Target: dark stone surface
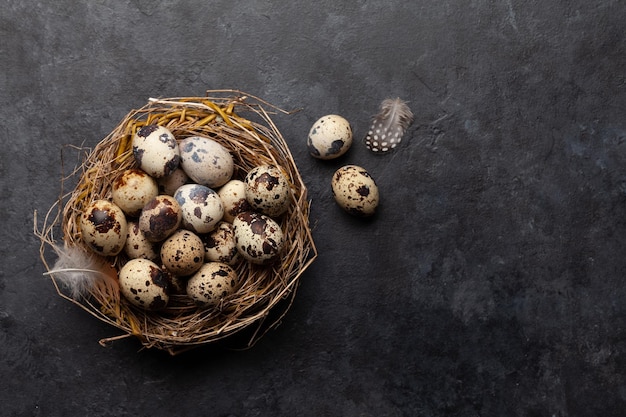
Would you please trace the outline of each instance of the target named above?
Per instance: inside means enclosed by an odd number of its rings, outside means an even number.
[[[0,416],[67,416],[196,415],[229,416],[623,416],[626,409],[626,79],[626,9],[620,1],[372,1],[336,2],[190,1],[6,1],[0,9],[0,113],[2,224],[0,231]],[[139,345],[128,338],[103,349],[96,341],[118,333],[57,295],[39,260],[39,241],[33,234],[33,211],[44,213],[60,193],[61,149],[66,144],[91,147],[107,135],[130,109],[143,105],[149,97],[194,96],[215,88],[236,88],[259,96],[286,109],[303,108],[293,116],[277,116],[276,123],[288,141],[313,200],[312,221],[320,257],[303,277],[295,304],[279,326],[249,351],[239,352],[216,346],[173,357],[154,351],[137,352]],[[348,162],[364,166],[378,182],[383,200],[376,218],[364,221],[342,213],[331,199],[330,179],[335,169]],[[410,101],[416,120],[395,154],[372,156],[360,142],[381,99],[396,95]],[[322,162],[307,155],[306,136],[315,119],[329,113],[343,114],[352,124],[357,143],[341,160]],[[66,169],[77,162],[66,157]]]

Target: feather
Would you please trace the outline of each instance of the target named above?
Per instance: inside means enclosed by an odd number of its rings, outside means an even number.
[[[393,99],[385,99],[381,104],[379,113],[373,117],[371,126],[364,141],[367,148],[373,152],[378,153],[385,153],[395,148],[401,141],[403,136],[413,120],[413,114],[405,101],[398,98]]]
[[[116,269],[103,258],[93,253],[87,252],[78,247],[65,244],[62,248],[56,245],[52,245],[58,257],[53,268],[43,275],[51,275],[62,283],[65,288],[67,288],[72,298],[75,299],[86,296],[97,287],[103,284],[107,287],[113,286],[118,288]]]

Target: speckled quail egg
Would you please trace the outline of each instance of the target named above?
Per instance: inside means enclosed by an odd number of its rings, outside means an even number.
[[[152,260],[157,260],[159,257],[157,245],[155,243],[148,241],[144,234],[139,227],[139,223],[131,220],[128,224],[128,229],[127,236],[124,247],[124,250],[128,257],[132,259],[140,258]]]
[[[158,188],[156,180],[145,172],[138,169],[130,169],[123,172],[122,175],[115,180],[112,185],[112,196],[113,202],[121,208],[125,214],[135,217],[139,215],[146,203],[158,195]]]
[[[371,176],[364,168],[354,165],[347,165],[338,169],[334,174],[331,181],[332,191],[337,204],[347,212],[356,216],[366,217],[374,214],[379,203],[379,190],[374,180]]]
[[[159,193],[160,194],[173,196],[176,190],[181,186],[189,182],[189,178],[182,168],[179,167],[175,170],[169,175],[165,177],[158,178],[157,181]]]
[[[240,258],[239,252],[237,250],[233,224],[226,222],[219,222],[215,230],[208,234],[202,235],[201,238],[204,243],[205,251],[205,259],[207,262],[212,261],[225,263],[231,266],[235,265]]]
[[[159,195],[145,205],[140,215],[138,224],[140,229],[148,240],[152,242],[158,242],[163,240],[169,236],[180,227],[182,219],[182,212],[179,204],[172,196],[164,195]]]
[[[174,233],[162,243],[160,255],[162,263],[165,268],[174,275],[185,276],[191,274],[200,268],[204,261],[205,255],[205,250],[204,245],[200,237],[188,230],[180,229]]]
[[[254,212],[245,212],[237,215],[233,223],[237,248],[240,254],[247,260],[256,264],[264,264],[269,263],[275,259],[281,251],[284,243],[284,236],[279,224],[271,218],[260,213]]]
[[[180,151],[176,140],[172,133],[165,127],[156,125],[149,125],[143,127],[137,131],[132,140],[133,154],[140,168],[154,178],[159,178],[167,176],[171,173],[179,166],[180,160]]]
[[[349,122],[341,116],[332,114],[324,116],[317,120],[313,125],[309,133],[307,140],[307,144],[310,154],[314,157],[320,159],[327,160],[336,158],[346,153],[351,146],[353,137],[352,130]]]
[[[169,288],[166,276],[156,263],[146,259],[131,259],[119,270],[119,282],[121,294],[129,301],[136,306],[148,310],[160,310],[166,307],[169,301]]]
[[[226,264],[218,262],[210,262],[204,264],[189,280],[187,284],[187,294],[193,299],[197,306],[204,308],[218,306],[221,300],[235,292],[238,278],[235,270]]]
[[[82,239],[92,250],[98,254],[106,256],[113,256],[118,254],[123,250],[127,234],[127,222],[123,211],[115,204],[106,200],[95,200],[84,209],[79,221]]]
[[[209,138],[197,136],[193,136],[181,140],[179,144],[181,159],[181,167],[190,178],[195,182],[199,184],[214,188],[220,187],[231,179],[234,169],[234,162],[232,157],[226,148],[217,142]]]
[[[199,184],[185,184],[175,192],[174,197],[180,205],[182,212],[182,224],[184,228],[202,234],[212,231],[223,216],[224,212],[222,202],[217,193],[210,188]]]
[[[245,192],[246,186],[243,181],[234,179],[226,183],[217,191],[224,208],[223,220],[232,223],[236,215],[245,211],[252,211],[253,209],[251,205],[247,201]]]
[[[287,210],[291,201],[290,188],[287,178],[280,168],[269,165],[261,165],[250,170],[246,176],[244,182],[246,186],[245,191],[247,201],[255,210],[272,217],[277,217]]]

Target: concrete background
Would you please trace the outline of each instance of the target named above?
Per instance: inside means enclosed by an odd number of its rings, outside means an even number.
[[[626,118],[626,9],[621,1],[418,0],[285,2],[243,1],[58,1],[6,0],[0,10],[0,182],[2,201],[0,242],[0,416],[461,416],[623,416],[626,409]],[[45,276],[33,230],[33,211],[45,212],[60,193],[61,154],[64,144],[93,147],[133,108],[141,107],[149,97],[196,96],[215,88],[235,88],[254,94],[286,109],[303,108],[298,114],[275,118],[309,187],[318,259],[303,277],[294,305],[278,328],[244,353],[216,345],[172,358],[158,351],[138,351],[139,344],[129,338],[104,349],[96,341],[119,333],[59,297]],[[362,222],[341,212],[331,199],[330,178],[335,169],[350,162],[365,166],[377,181],[383,198],[377,217]],[[392,95],[409,100],[416,119],[396,153],[375,157],[360,143],[381,100]],[[309,157],[305,144],[307,132],[317,118],[334,112],[351,121],[357,143],[340,161],[322,162]]]

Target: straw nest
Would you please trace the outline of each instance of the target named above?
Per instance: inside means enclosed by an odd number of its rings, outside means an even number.
[[[278,323],[292,304],[301,274],[317,256],[309,225],[309,202],[306,188],[286,143],[269,115],[281,110],[256,97],[233,90],[210,90],[205,97],[188,97],[164,99],[152,99],[140,109],[131,111],[109,135],[87,153],[71,176],[78,182],[73,190],[65,195],[49,210],[40,228],[35,218],[35,232],[41,240],[41,258],[47,269],[52,270],[45,254],[64,246],[89,250],[81,238],[79,218],[84,208],[97,199],[111,199],[112,183],[127,169],[136,167],[131,144],[134,133],[143,126],[155,124],[167,127],[178,140],[191,136],[208,136],[230,150],[235,162],[234,179],[243,179],[248,171],[258,165],[269,164],[281,167],[290,180],[292,201],[287,212],[277,219],[284,233],[286,245],[278,261],[268,266],[255,265],[242,261],[235,267],[240,282],[235,293],[223,299],[216,308],[198,309],[187,295],[172,295],[166,311],[151,312],[133,306],[122,296],[116,286],[100,282],[89,289],[86,296],[73,297],[53,274],[49,274],[59,295],[76,304],[99,319],[119,329],[122,334],[100,340],[103,346],[113,341],[135,336],[145,348],[155,348],[176,354],[193,347],[217,341],[237,333],[244,336],[245,346],[251,346],[264,334]],[[105,259],[118,271],[128,259],[122,254]],[[56,241],[55,229],[63,233],[62,242]]]

